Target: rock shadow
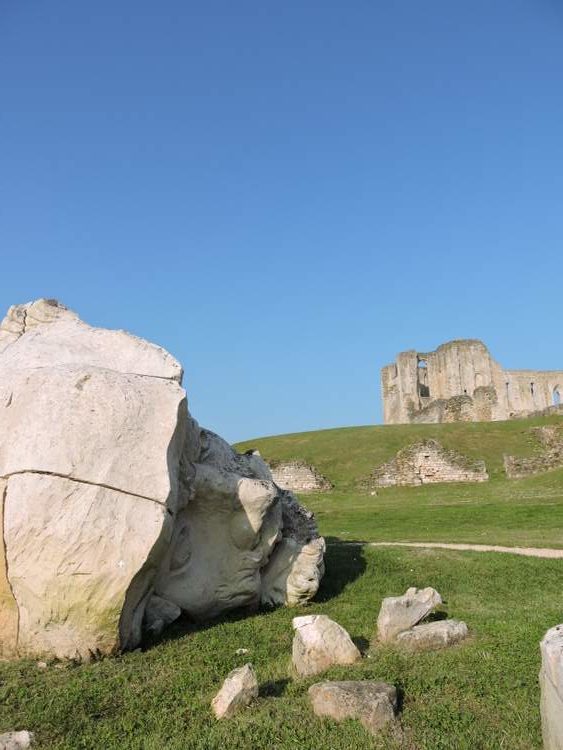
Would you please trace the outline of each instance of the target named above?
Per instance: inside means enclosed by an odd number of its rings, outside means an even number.
[[[273,681],[269,681],[259,686],[259,696],[264,698],[275,697],[280,697],[285,691],[290,681],[288,677]]]
[[[362,576],[366,568],[366,562],[362,544],[347,544],[337,537],[325,537],[326,544],[325,563],[325,572],[318,591],[312,602],[326,602],[340,595],[349,585]]]
[[[365,638],[360,636],[361,637],[352,637],[352,640],[362,655],[364,655],[370,650],[371,644],[369,640]]]

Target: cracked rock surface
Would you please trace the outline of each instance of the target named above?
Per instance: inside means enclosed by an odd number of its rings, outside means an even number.
[[[201,429],[188,410],[180,363],[162,348],[127,333],[91,327],[55,300],[41,300],[12,307],[0,325],[0,519],[4,542],[0,549],[0,657],[45,656],[82,659],[138,646],[145,632],[157,633],[182,612],[194,618],[208,618],[234,607],[270,603],[296,604],[315,594],[322,574],[324,545],[314,523],[293,499],[274,485],[268,468],[258,456],[239,456],[220,437]]]

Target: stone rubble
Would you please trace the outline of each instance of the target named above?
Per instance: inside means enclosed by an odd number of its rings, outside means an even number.
[[[430,587],[423,589],[417,589],[411,586],[403,596],[388,597],[383,600],[377,621],[378,638],[382,642],[394,641],[398,634],[416,625],[438,606],[442,603],[442,598],[436,590]]]
[[[378,638],[381,643],[392,642],[412,650],[436,649],[449,646],[459,642],[468,636],[468,629],[466,623],[452,619],[446,619],[420,624],[436,607],[442,603],[442,598],[436,590],[430,587],[420,590],[413,587],[408,589],[404,595],[396,597],[388,597],[383,600],[377,621]]]

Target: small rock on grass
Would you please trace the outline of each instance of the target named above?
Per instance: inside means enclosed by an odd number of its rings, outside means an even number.
[[[247,664],[242,667],[235,669],[229,673],[221,688],[214,698],[211,705],[214,713],[217,719],[225,718],[229,718],[242,708],[248,706],[258,695],[258,682],[253,668],[251,664]]]
[[[397,692],[395,687],[386,683],[371,681],[329,681],[314,684],[310,687],[308,692],[315,715],[322,717],[329,717],[337,721],[348,719],[358,719],[369,732],[375,735],[386,725],[394,720],[397,707]]]
[[[447,619],[418,625],[407,631],[400,633],[397,637],[397,643],[412,650],[421,650],[441,648],[453,645],[465,639],[468,635],[468,628],[465,622],[452,619]]]
[[[294,668],[299,675],[304,677],[314,675],[324,671],[334,665],[350,665],[361,659],[361,654],[345,629],[325,615],[307,615],[294,618],[293,625],[295,632],[292,649],[292,656]]]
[[[26,730],[16,731],[0,734],[0,750],[24,750],[30,747],[34,739],[34,734]]]
[[[394,640],[398,634],[411,628],[416,625],[438,605],[442,603],[442,599],[439,593],[433,588],[417,589],[413,587],[408,589],[404,595],[396,597],[388,597],[383,600],[377,621],[378,637],[381,642],[386,642]]]

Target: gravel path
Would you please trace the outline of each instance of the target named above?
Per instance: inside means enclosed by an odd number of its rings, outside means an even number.
[[[376,547],[392,547],[396,546],[405,547],[446,549],[464,551],[491,552],[498,552],[540,558],[563,559],[563,549],[522,547],[510,547],[494,545],[486,545],[454,543],[414,542],[347,542],[343,541],[344,544],[358,544]]]

